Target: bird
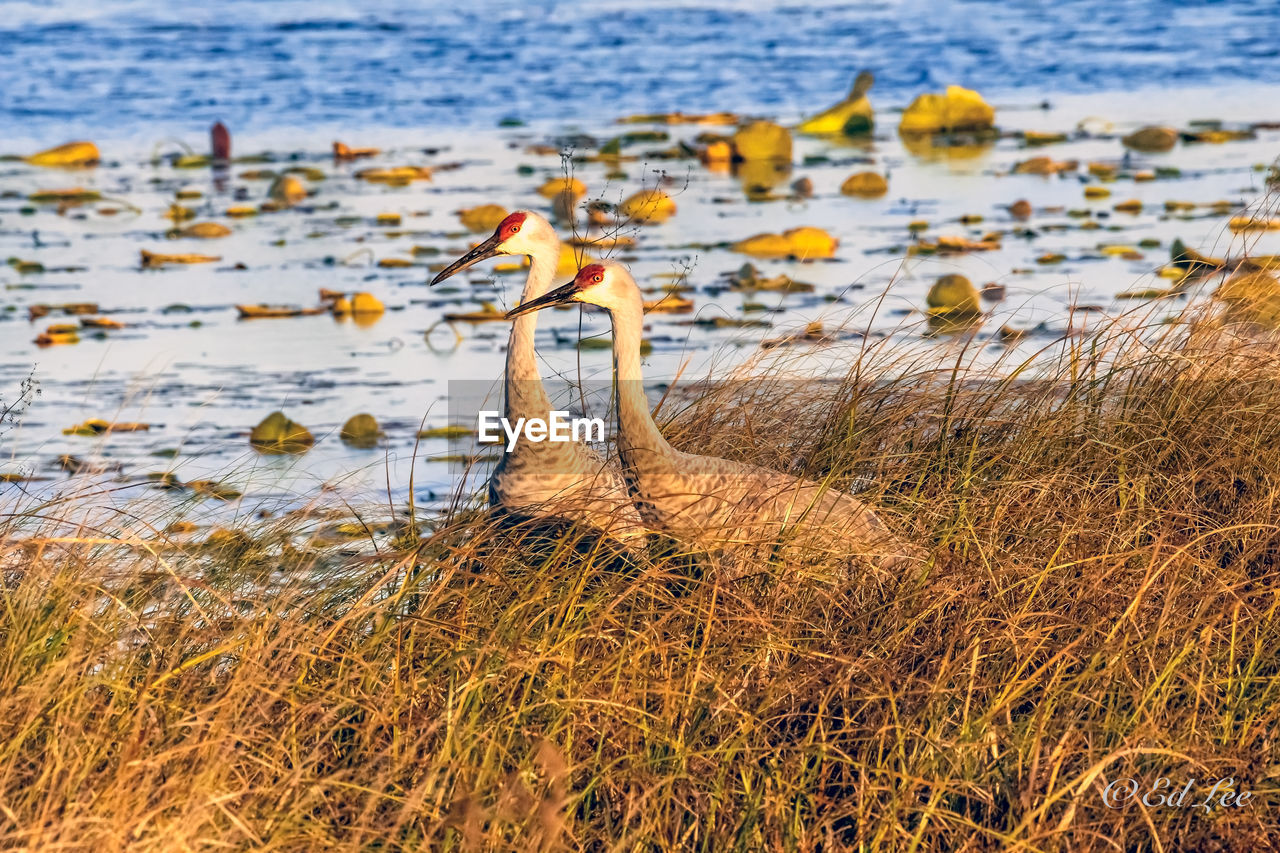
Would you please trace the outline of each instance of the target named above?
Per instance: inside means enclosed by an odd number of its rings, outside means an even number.
[[[795,129],[802,133],[820,135],[835,134],[856,135],[870,133],[874,123],[874,112],[867,95],[874,82],[874,76],[871,71],[864,70],[859,72],[849,93],[844,100],[802,121]]]
[[[679,541],[688,542],[709,552],[748,550],[758,555],[761,547],[791,536],[793,543],[829,554],[836,550],[868,558],[875,567],[896,568],[921,559],[920,550],[896,538],[870,508],[852,496],[812,481],[751,464],[676,450],[667,442],[652,419],[644,391],[640,351],[643,320],[643,299],[635,280],[620,263],[611,261],[584,266],[572,282],[518,305],[506,315],[515,318],[551,306],[576,302],[602,307],[611,315],[618,424],[617,444],[625,476],[643,523]]]
[[[576,441],[534,441],[520,439],[510,451],[505,449],[487,484],[490,506],[523,516],[559,518],[587,524],[625,542],[648,536],[619,471],[589,446]],[[446,267],[430,283],[436,285],[477,262],[500,255],[520,255],[529,257],[530,268],[520,301],[535,302],[551,289],[561,254],[561,242],[550,222],[534,211],[522,210],[507,214],[491,236]],[[504,417],[512,424],[520,418],[546,420],[553,409],[539,371],[534,343],[536,318],[530,315],[514,319],[508,342],[504,380]]]

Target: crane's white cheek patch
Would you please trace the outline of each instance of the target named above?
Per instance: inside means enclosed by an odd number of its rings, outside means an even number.
[[[605,421],[601,418],[573,417],[568,411],[552,410],[545,419],[536,417],[509,419],[494,410],[480,410],[477,415],[477,439],[479,444],[503,444],[507,452],[512,452],[521,440],[534,443],[549,442],[599,442],[605,439]]]

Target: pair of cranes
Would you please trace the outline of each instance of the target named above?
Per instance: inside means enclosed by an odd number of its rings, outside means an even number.
[[[677,451],[667,442],[652,419],[644,389],[640,353],[644,311],[641,292],[626,268],[615,262],[586,265],[567,285],[551,288],[562,245],[549,221],[533,211],[517,211],[506,217],[491,236],[441,271],[432,281],[433,285],[480,261],[500,255],[528,256],[531,265],[519,305],[506,315],[513,320],[506,358],[504,418],[547,418],[551,406],[539,373],[534,346],[537,311],[551,306],[578,302],[602,307],[611,315],[618,426],[618,467],[578,442],[520,441],[501,458],[489,481],[490,504],[522,515],[551,516],[586,523],[624,541],[636,541],[655,531],[711,553],[755,551],[758,555],[763,543],[800,542],[807,548],[868,558],[876,566],[893,567],[919,558],[918,550],[895,537],[871,509],[854,497],[812,481],[741,462]]]

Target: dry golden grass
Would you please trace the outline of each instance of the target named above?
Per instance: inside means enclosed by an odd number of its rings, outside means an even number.
[[[281,525],[203,547],[43,541],[14,526],[0,551],[0,847],[33,850],[820,850],[1264,850],[1275,842],[1280,704],[1280,359],[1269,349],[1217,336],[1114,330],[1074,341],[1037,380],[982,378],[975,369],[888,364],[889,351],[864,351],[855,372],[832,386],[797,386],[779,379],[713,389],[678,413],[670,431],[676,443],[868,488],[862,495],[932,556],[911,576],[822,587],[779,576],[750,588],[700,577],[696,554],[621,558],[582,531],[499,527],[487,517],[459,513],[414,547],[380,546],[358,560],[299,540]],[[1099,792],[1112,779],[1233,777],[1256,796],[1246,808],[1214,811],[1105,807]]]

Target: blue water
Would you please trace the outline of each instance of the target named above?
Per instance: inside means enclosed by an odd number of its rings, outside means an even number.
[[[0,3],[0,140],[144,137],[191,131],[219,118],[237,131],[393,127],[432,129],[495,125],[502,118],[562,122],[648,111],[742,111],[784,115],[802,114],[845,90],[858,67],[876,71],[879,102],[901,104],[923,89],[959,82],[1015,104],[1060,94],[1280,82],[1280,3],[1082,0],[1056,3],[953,2],[767,3],[706,0],[657,3],[476,0],[455,4],[376,0],[360,2],[225,0],[198,4],[151,0],[6,0]]]

